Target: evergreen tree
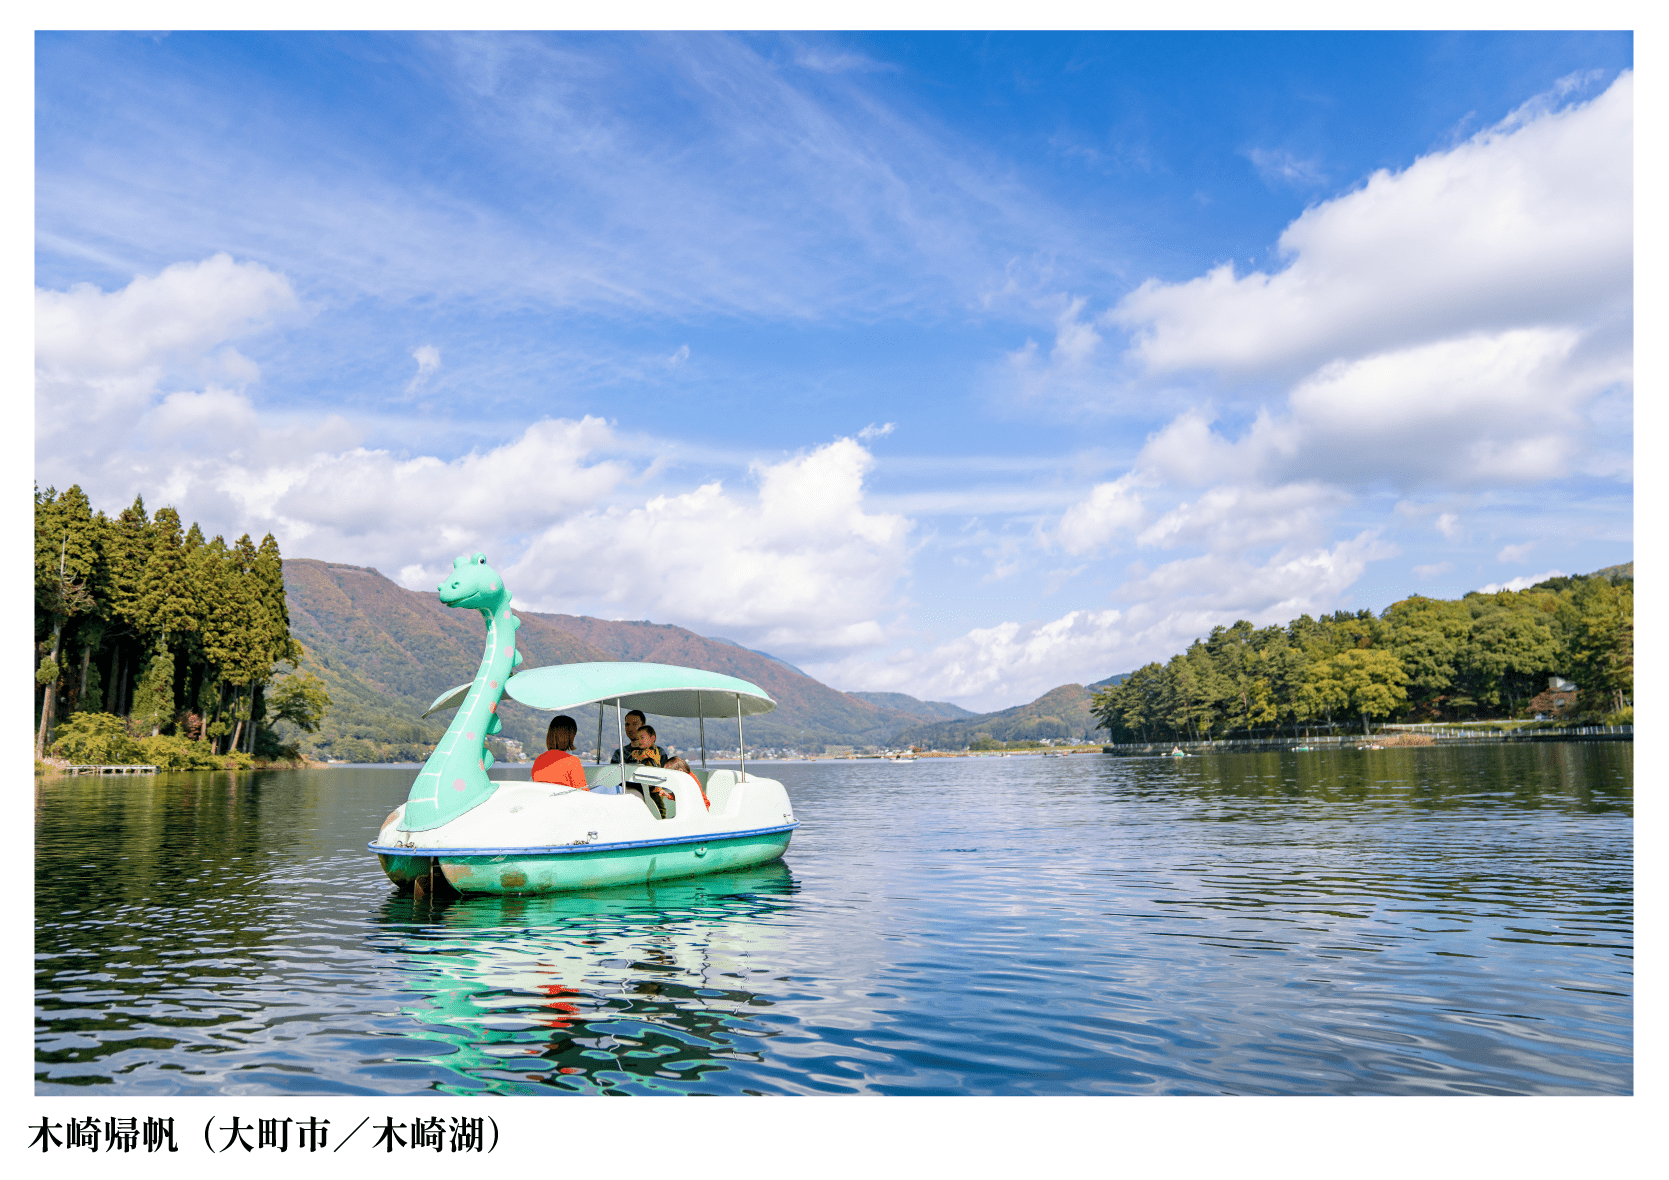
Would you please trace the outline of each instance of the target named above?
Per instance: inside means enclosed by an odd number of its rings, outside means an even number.
[[[305,654],[289,633],[281,554],[270,533],[257,547],[246,534],[230,549],[220,536],[206,541],[198,524],[184,525],[175,509],[166,506],[149,518],[142,497],[111,519],[93,511],[78,486],[62,494],[51,488],[35,493],[37,683],[41,703],[37,750],[45,750],[56,717],[69,713],[126,716],[132,731],[169,746],[147,746],[148,755],[166,756],[171,766],[213,757],[201,744],[193,754],[175,748],[184,740],[221,742],[247,750],[277,748],[262,724],[265,717],[315,725],[329,698],[314,678],[295,678],[270,711],[262,691],[280,663],[297,664]],[[61,748],[92,749],[79,740]]]
[[[100,561],[99,524],[79,486],[73,486],[60,497],[52,487],[35,493],[35,586],[37,650],[50,646],[36,668],[36,680],[42,691],[35,755],[42,756],[49,742],[63,680],[63,642],[65,626],[75,617],[96,611],[98,604],[89,588]]]

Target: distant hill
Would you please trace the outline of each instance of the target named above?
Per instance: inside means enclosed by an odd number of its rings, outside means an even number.
[[[1090,711],[1091,690],[1084,685],[1068,684],[1054,689],[1028,704],[960,720],[929,723],[904,730],[893,739],[896,746],[911,745],[934,749],[963,749],[983,736],[999,741],[1034,740],[1045,738],[1068,738],[1076,740],[1094,740],[1098,723]]]
[[[1127,672],[1110,676],[1102,680],[1087,685],[1087,689],[1093,690],[1110,687],[1121,683],[1133,673]]]
[[[296,558],[283,563],[292,632],[309,652],[305,666],[326,681],[334,703],[319,733],[303,741],[313,755],[359,761],[414,759],[443,732],[450,714],[419,721],[423,709],[441,693],[472,678],[479,663],[485,633],[479,614],[442,607],[435,593],[406,590],[371,568]],[[719,671],[760,685],[779,705],[775,712],[748,720],[745,731],[750,747],[786,745],[810,751],[829,745],[884,744],[901,729],[920,723],[921,716],[836,691],[770,656],[669,625],[520,611],[518,642],[528,667],[594,660],[644,660]],[[509,701],[501,708],[505,736],[520,741],[529,755],[542,751],[547,717]],[[662,744],[691,749],[697,745],[697,722],[654,718]],[[735,727],[715,718],[707,726],[709,750],[734,746]],[[594,718],[580,718],[580,747],[592,748],[596,734]],[[605,750],[617,744],[605,733]]]
[[[759,685],[779,704],[776,711],[747,721],[745,732],[749,743],[790,745],[803,750],[826,744],[845,745],[883,744],[901,728],[918,722],[918,717],[834,690],[779,660],[729,642],[709,639],[677,626],[647,622],[602,620],[593,617],[519,612],[523,618],[543,620],[606,654],[602,658],[666,663],[727,673]],[[695,743],[696,724],[668,720],[653,720],[661,736],[672,731],[675,743],[685,747]],[[710,750],[717,744],[734,744],[734,724],[726,729],[722,723],[708,725]]]
[[[953,720],[976,717],[974,712],[947,702],[923,701],[903,693],[889,692],[851,692],[847,695],[924,720]]]
[[[314,754],[353,761],[408,760],[422,757],[422,747],[439,739],[451,715],[419,721],[422,711],[442,692],[473,677],[481,658],[485,632],[479,613],[444,608],[435,594],[407,591],[371,568],[303,559],[284,561],[285,588],[292,633],[309,652],[304,667],[323,678],[334,702],[320,731],[303,742]],[[610,658],[566,633],[537,619],[523,622],[517,642],[530,666]],[[503,707],[504,735],[533,745],[534,753],[544,750],[542,721],[512,702]]]

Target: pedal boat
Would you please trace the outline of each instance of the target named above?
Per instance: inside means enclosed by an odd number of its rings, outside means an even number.
[[[518,626],[502,582],[478,554],[455,561],[453,577],[439,587],[443,604],[481,609],[489,627],[486,655],[474,681],[440,695],[423,715],[458,708],[444,737],[415,779],[406,802],[389,814],[368,846],[393,884],[422,896],[555,893],[636,884],[736,870],[781,858],[798,823],[782,783],[746,772],[743,717],[773,711],[776,705],[759,686],[719,673],[656,663],[599,662],[549,666],[515,673],[514,629]],[[503,694],[536,710],[580,716],[593,705],[598,713],[598,764],[586,768],[587,791],[547,783],[488,779],[492,758],[484,738],[500,729],[497,706]],[[692,774],[628,763],[601,764],[604,711],[611,706],[622,750],[624,712],[637,708],[652,716],[698,718],[702,737],[701,767]],[[705,721],[735,719],[740,767],[706,770]],[[673,796],[663,815],[649,791],[654,785]]]

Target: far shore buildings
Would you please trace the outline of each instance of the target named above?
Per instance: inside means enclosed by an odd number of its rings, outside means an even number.
[[[1556,719],[1570,709],[1577,699],[1577,688],[1574,683],[1562,677],[1554,675],[1548,678],[1548,688],[1528,702],[1527,710],[1533,714],[1536,720]]]

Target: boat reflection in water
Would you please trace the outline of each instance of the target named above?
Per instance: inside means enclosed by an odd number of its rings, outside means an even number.
[[[528,896],[474,896],[442,904],[393,895],[380,914],[393,935],[380,948],[401,957],[404,990],[421,997],[400,1010],[417,1025],[406,1033],[447,1044],[440,1057],[424,1056],[422,1073],[440,1065],[452,1078],[434,1086],[445,1093],[640,1093],[739,1092],[734,1078],[702,1085],[703,1077],[762,1059],[749,1044],[775,1032],[759,1018],[772,1005],[760,985],[777,987],[787,935],[783,927],[796,887],[790,868],[780,861],[730,873],[593,892]]]

